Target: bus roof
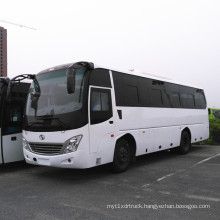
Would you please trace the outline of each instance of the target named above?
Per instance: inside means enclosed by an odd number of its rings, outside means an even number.
[[[140,70],[130,69],[132,70],[128,70],[109,68],[109,67],[96,64],[92,63],[94,65],[94,69],[99,68],[107,69],[113,71],[124,73],[136,76],[158,80],[180,85],[192,87],[193,88],[201,89],[203,88],[193,85],[192,85],[188,83],[183,83],[176,81],[173,80],[164,76],[160,76],[156,74],[145,72]],[[71,67],[74,64],[78,62],[74,62],[72,63],[64,64],[56,66],[49,68],[46,69],[38,73],[38,74],[42,74],[55,70],[63,69]],[[87,63],[86,61],[83,62]]]

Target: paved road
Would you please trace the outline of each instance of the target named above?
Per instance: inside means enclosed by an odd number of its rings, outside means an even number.
[[[14,220],[18,219],[37,220],[57,220],[63,219],[67,220],[78,219],[118,219],[122,220],[135,219],[183,219],[204,220],[202,219],[218,220],[220,215],[220,146],[196,145],[188,155],[180,155],[169,152],[161,152],[143,156],[137,158],[137,162],[131,166],[127,172],[119,174],[113,173],[108,165],[85,170],[72,170],[47,167],[30,166],[23,163],[0,167],[0,219]],[[204,208],[198,207],[202,205]]]

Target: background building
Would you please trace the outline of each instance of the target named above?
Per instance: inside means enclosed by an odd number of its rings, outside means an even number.
[[[6,77],[7,75],[7,30],[2,27],[0,27],[0,77]]]

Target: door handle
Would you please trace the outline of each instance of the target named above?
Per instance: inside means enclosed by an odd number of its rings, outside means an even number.
[[[122,119],[122,110],[117,110],[119,118],[120,119]]]
[[[17,137],[15,136],[13,137],[11,137],[11,141],[16,141],[17,139]]]
[[[113,124],[113,121],[109,121],[109,124]]]

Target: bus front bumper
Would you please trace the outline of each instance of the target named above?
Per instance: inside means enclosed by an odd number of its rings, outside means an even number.
[[[65,168],[74,168],[81,169],[88,168],[91,166],[88,166],[87,162],[88,160],[86,152],[83,150],[76,151],[71,153],[58,155],[50,156],[35,154],[23,148],[24,156],[26,162],[30,164],[36,165],[49,166]]]

